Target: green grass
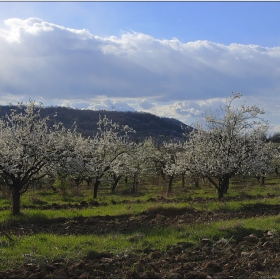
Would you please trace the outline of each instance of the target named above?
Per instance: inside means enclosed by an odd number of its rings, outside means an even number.
[[[22,210],[22,216],[13,216],[9,210],[1,211],[0,223],[15,221],[19,221],[22,223],[35,223],[39,221],[46,220],[50,220],[60,218],[71,219],[79,217],[105,216],[109,215],[112,216],[126,215],[127,214],[134,215],[138,214],[155,205],[154,202],[148,202],[144,203],[131,203],[115,204],[110,204],[106,206],[92,207],[81,209],[74,208],[72,209],[48,210],[28,209]],[[161,203],[160,205],[164,207],[168,207],[171,205],[167,203]],[[185,206],[187,204],[181,203],[176,205],[176,207]]]
[[[125,234],[119,234],[117,229],[115,233],[100,235],[69,235],[65,236],[50,234],[36,234],[29,236],[16,237],[12,236],[15,242],[1,240],[0,249],[0,269],[4,269],[17,264],[25,262],[31,262],[50,261],[58,258],[81,259],[93,252],[106,252],[112,254],[116,254],[133,253],[146,247],[150,247],[164,251],[171,245],[181,242],[199,243],[202,238],[207,238],[214,242],[222,238],[231,239],[231,242],[241,240],[245,236],[253,233],[260,237],[263,231],[268,229],[276,233],[280,233],[280,215],[274,217],[241,219],[217,222],[209,224],[205,223],[198,223],[194,225],[184,225],[161,228],[156,227],[140,230]]]
[[[189,242],[193,244],[199,243],[202,238],[207,238],[214,242],[222,238],[226,238],[232,242],[239,241],[245,236],[253,233],[260,237],[264,230],[272,230],[276,235],[280,234],[280,216],[243,219],[233,219],[224,221],[204,223],[198,222],[191,224],[181,224],[163,227],[142,227],[125,234],[120,234],[117,227],[114,233],[99,235],[64,235],[40,233],[31,235],[11,236],[14,242],[10,241],[5,235],[0,233],[0,269],[5,269],[19,265],[26,262],[50,261],[59,258],[72,258],[81,259],[85,257],[93,257],[95,253],[105,252],[113,255],[120,254],[137,253],[146,248],[151,248],[166,251],[170,246],[179,242]],[[96,200],[100,206],[84,208],[58,209],[22,209],[23,216],[13,217],[10,209],[0,211],[0,225],[7,229],[10,223],[17,222],[24,226],[39,223],[51,223],[55,219],[62,219],[69,220],[81,217],[132,215],[136,215],[144,211],[158,211],[162,209],[173,211],[187,207],[210,212],[217,211],[242,211],[247,208],[262,207],[268,205],[280,205],[280,179],[274,176],[267,178],[265,186],[260,186],[256,179],[246,178],[232,178],[228,193],[223,202],[218,202],[215,188],[207,183],[201,182],[199,190],[189,183],[183,191],[179,180],[175,182],[172,194],[166,195],[167,182],[160,180],[158,185],[142,185],[138,193],[129,195],[121,192],[128,187],[120,185],[115,193],[111,193],[108,187],[102,187]],[[30,190],[22,196],[22,206],[46,206],[54,204],[78,204],[82,201],[92,202],[92,189],[83,186],[77,194],[71,188],[64,193],[50,189]],[[0,198],[0,207],[11,207],[11,202],[8,194],[2,192]],[[150,198],[165,198],[161,201],[149,201]]]
[[[105,252],[113,254],[120,254],[133,252],[141,249],[146,246],[153,244],[153,248],[164,250],[169,245],[174,244],[183,239],[178,237],[178,232],[173,230],[175,228],[168,227],[166,228],[156,228],[125,234],[120,234],[116,231],[115,233],[103,235],[70,235],[64,236],[49,234],[37,234],[29,236],[24,236],[20,238],[13,236],[11,237],[16,241],[14,242],[7,241],[0,245],[0,269],[4,269],[10,266],[24,262],[31,262],[50,261],[57,258],[68,258],[81,259],[85,257],[91,252]]]
[[[252,206],[256,204],[273,205],[278,205],[280,201],[279,197],[273,197],[275,198],[257,199],[252,199],[245,201],[233,201],[219,202],[214,200],[212,201],[206,201],[174,202],[169,203],[167,202],[163,203],[147,202],[133,203],[133,202],[114,204],[111,203],[105,206],[92,207],[80,209],[76,208],[66,209],[52,210],[26,209],[22,210],[23,215],[19,217],[11,215],[11,211],[9,210],[1,211],[0,223],[11,221],[20,221],[23,223],[35,223],[44,219],[48,219],[48,220],[60,218],[71,219],[79,217],[105,216],[109,215],[114,216],[124,215],[128,214],[132,215],[136,215],[156,205],[167,208],[171,206],[177,208],[188,207],[206,211],[216,211],[220,210],[235,211],[241,210],[248,206]]]
[[[257,204],[272,205],[279,205],[279,198],[269,198],[271,199],[261,200],[257,199],[246,201],[231,201],[223,203],[215,201],[207,202],[209,201],[190,203],[186,202],[166,203],[156,203],[152,202],[134,203],[110,204],[106,206],[92,207],[81,209],[74,208],[72,209],[48,210],[30,209],[22,210],[23,216],[18,217],[16,216],[12,216],[9,210],[1,211],[0,222],[15,221],[15,220],[27,223],[35,223],[43,219],[55,219],[60,218],[71,219],[79,217],[105,216],[109,215],[112,216],[127,215],[125,214],[136,215],[148,209],[158,205],[167,209],[171,206],[177,208],[188,207],[206,211],[219,211],[217,210],[236,211],[241,210],[248,206],[252,206]]]
[[[186,190],[182,191],[182,189],[180,181],[175,182],[172,194],[167,196],[166,193],[167,187],[165,186],[167,182],[163,181],[159,181],[164,185],[151,185],[141,186],[139,192],[133,195],[123,195],[122,192],[125,187],[121,186],[118,187],[115,193],[111,193],[108,187],[101,187],[97,201],[101,203],[104,202],[110,204],[114,201],[117,204],[121,203],[124,199],[133,202],[138,199],[142,201],[146,201],[151,198],[163,196],[169,199],[175,198],[178,200],[186,201],[186,198],[190,197],[194,199],[208,199],[217,200],[217,193],[215,188],[210,184],[201,180],[200,184],[201,188],[198,189],[191,185],[186,185]],[[69,204],[79,203],[83,201],[89,202],[92,198],[92,187],[82,186],[77,194],[74,188],[69,188],[64,193],[60,191],[54,191],[51,189],[31,189],[21,197],[21,203],[23,207],[28,206],[37,206],[39,207],[49,205],[56,203],[63,204]],[[251,196],[266,196],[266,194],[280,196],[280,179],[274,176],[272,176],[266,179],[266,186],[259,186],[257,180],[253,178],[233,178],[231,181],[229,192],[225,196],[225,200],[243,195],[245,194]],[[11,199],[6,191],[4,195],[0,193],[0,207],[11,207]]]

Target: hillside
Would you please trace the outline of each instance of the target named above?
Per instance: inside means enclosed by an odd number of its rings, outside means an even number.
[[[81,110],[63,107],[46,107],[41,109],[41,117],[49,116],[51,120],[51,125],[54,121],[54,116],[57,112],[56,121],[58,122],[62,122],[66,128],[71,128],[75,121],[77,125],[77,131],[82,133],[85,136],[91,136],[97,132],[97,124],[100,114],[102,117],[106,115],[106,116],[121,125],[127,125],[133,128],[136,132],[135,138],[142,139],[151,136],[163,140],[183,137],[182,133],[183,133],[182,125],[189,133],[193,128],[175,119],[159,117],[150,113],[138,112],[129,112],[107,111],[102,110],[98,111],[88,110]],[[10,106],[1,106],[0,116],[4,115],[10,111]]]

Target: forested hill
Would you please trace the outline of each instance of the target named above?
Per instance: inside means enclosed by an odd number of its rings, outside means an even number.
[[[127,125],[133,128],[136,132],[135,138],[143,139],[150,136],[164,140],[166,139],[183,138],[183,132],[182,125],[189,133],[193,128],[175,119],[160,117],[149,113],[139,112],[127,112],[109,111],[101,110],[97,111],[93,110],[81,110],[63,107],[46,107],[41,109],[41,117],[49,116],[52,123],[54,120],[54,115],[57,114],[56,119],[57,122],[62,122],[66,128],[71,128],[75,121],[77,125],[77,131],[82,133],[85,136],[91,136],[97,132],[97,123],[99,119],[99,116],[103,117],[106,116],[121,125]],[[10,106],[1,106],[0,115],[2,116],[10,112]]]

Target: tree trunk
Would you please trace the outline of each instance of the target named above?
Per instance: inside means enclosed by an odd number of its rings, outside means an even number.
[[[224,176],[226,177],[221,177],[223,178],[219,179],[219,188],[223,194],[226,194],[229,187],[229,176]]]
[[[79,188],[83,181],[83,178],[82,177],[78,177],[73,180],[76,185],[76,188]]]
[[[262,186],[264,186],[265,178],[264,176],[258,176],[256,177],[258,181],[261,185]]]
[[[169,193],[173,192],[172,191],[173,177],[174,176],[169,176],[168,192]]]
[[[185,174],[182,173],[182,189],[186,188],[185,187]]]
[[[219,200],[220,202],[223,198],[223,195],[226,194],[229,187],[229,182],[230,176],[226,175],[220,179],[219,180],[218,192],[219,196]]]
[[[209,176],[210,177],[207,177],[210,183],[212,183],[214,185],[218,192],[218,197],[219,201],[223,200],[224,195],[226,187],[227,188],[228,188],[230,176],[226,175],[223,177],[218,179],[218,183]]]
[[[115,192],[116,187],[118,184],[122,176],[121,175],[117,176],[114,174],[113,177],[114,181],[111,187],[111,191],[114,192]]]
[[[133,180],[132,193],[136,193],[137,191],[138,179],[137,175],[134,175]]]
[[[222,188],[219,188],[218,191],[218,196],[219,202],[223,200],[223,198],[224,192]]]
[[[22,214],[20,212],[20,193],[18,188],[13,188],[12,192],[13,206],[13,215],[18,215]]]
[[[199,178],[195,178],[195,188],[199,188]]]
[[[96,199],[97,197],[98,190],[100,183],[101,183],[99,179],[96,179],[95,183],[94,184],[94,189],[93,198]]]
[[[92,184],[92,178],[85,178],[86,183],[87,181],[87,185],[89,188],[90,184],[91,182]]]
[[[230,176],[228,176],[224,178],[222,184],[223,184],[222,189],[223,187],[224,194],[227,194],[229,188],[229,184]]]
[[[160,184],[161,176],[159,175],[157,175],[157,186],[161,185]]]

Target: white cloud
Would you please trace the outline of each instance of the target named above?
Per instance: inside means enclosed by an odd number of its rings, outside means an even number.
[[[89,107],[88,105],[87,109],[96,110],[102,110],[115,111],[113,110],[120,111],[135,111],[135,109],[125,102],[115,102],[109,99],[104,99],[106,100],[102,100],[92,103]]]
[[[170,40],[155,38],[149,35],[135,32],[127,33],[123,32],[120,37],[111,36],[107,37],[96,36],[85,29],[77,30],[46,22],[37,18],[23,19],[9,19],[5,21],[6,29],[0,29],[0,95],[2,104],[11,100],[26,100],[30,97],[39,101],[43,101],[45,105],[59,105],[64,104],[70,106],[96,109],[101,108],[110,110],[113,106],[117,110],[144,110],[161,115],[173,117],[188,121],[201,115],[209,107],[218,106],[232,92],[242,92],[249,105],[254,101],[256,105],[264,108],[274,123],[279,122],[279,109],[280,75],[280,47],[269,48],[255,45],[243,45],[234,43],[227,45],[206,41],[201,41],[182,43],[177,37]]]
[[[210,110],[214,111],[220,108],[223,104],[224,99],[204,99],[206,100],[185,101],[181,101],[166,103],[161,103],[153,104],[153,107],[144,109],[143,111],[150,112],[157,115],[162,117],[166,116],[174,118],[180,120],[185,123],[190,125],[195,123],[202,118],[204,114]]]

